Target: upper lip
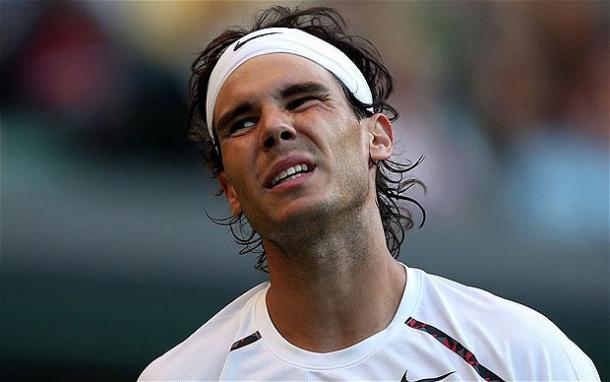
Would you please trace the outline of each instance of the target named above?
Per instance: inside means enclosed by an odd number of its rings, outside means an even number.
[[[308,167],[309,171],[313,170],[315,166],[312,160],[307,157],[303,155],[291,155],[276,161],[264,177],[264,182],[263,183],[266,188],[271,188],[272,179],[281,172],[295,165],[305,163]]]

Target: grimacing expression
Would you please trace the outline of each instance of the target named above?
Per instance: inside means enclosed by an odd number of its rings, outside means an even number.
[[[337,79],[323,67],[303,57],[285,53],[273,53],[250,59],[233,72],[223,85],[217,99],[214,111],[214,127],[222,150],[224,170],[219,177],[234,216],[243,212],[254,229],[265,238],[282,228],[305,228],[312,220],[328,214],[338,214],[363,202],[369,193],[374,191],[374,175],[369,170],[369,146],[372,136],[366,127],[368,119],[358,121]]]

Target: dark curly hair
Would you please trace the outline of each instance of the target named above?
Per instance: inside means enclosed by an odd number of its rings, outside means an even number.
[[[377,50],[369,41],[362,37],[349,35],[345,31],[346,22],[339,12],[331,8],[319,7],[292,10],[281,6],[274,6],[257,14],[252,28],[233,27],[225,31],[211,42],[198,56],[192,64],[192,74],[190,82],[191,100],[188,117],[188,123],[190,127],[190,138],[197,143],[205,165],[209,167],[215,177],[223,171],[222,154],[217,138],[212,141],[207,128],[205,103],[208,83],[212,70],[226,48],[238,39],[256,30],[273,27],[283,27],[300,29],[326,41],[344,52],[355,64],[363,74],[371,89],[373,100],[372,105],[366,105],[357,100],[341,82],[343,90],[356,116],[360,120],[373,114],[368,109],[372,106],[374,113],[384,113],[392,122],[398,118],[398,111],[386,102],[393,88],[392,79]],[[424,225],[426,214],[421,204],[414,199],[405,195],[412,186],[419,185],[425,190],[425,185],[420,181],[405,174],[422,162],[423,156],[416,161],[403,163],[391,160],[371,161],[371,165],[376,167],[376,196],[388,248],[394,258],[399,257],[400,247],[404,240],[405,232],[415,226],[410,210],[400,207],[398,203],[402,201],[410,202],[419,208],[422,215],[420,227]],[[228,226],[237,243],[243,245],[240,254],[253,253],[257,254],[256,269],[268,271],[265,251],[262,242],[262,238],[248,224],[242,211],[238,216],[223,218],[208,217],[216,223]]]

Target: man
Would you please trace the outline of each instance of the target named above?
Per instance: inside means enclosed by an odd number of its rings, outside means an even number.
[[[374,49],[364,41],[346,36],[340,15],[327,7],[293,11],[279,7],[262,12],[251,31],[229,30],[214,40],[194,63],[192,121],[203,155],[219,180],[232,212],[232,232],[239,233],[244,216],[254,233],[240,238],[248,251],[262,247],[258,267],[269,271],[269,281],[253,288],[223,309],[188,339],[153,362],[141,375],[139,381],[276,380],[346,380],[426,381],[489,380],[600,380],[588,357],[545,317],[523,306],[404,265],[396,260],[404,232],[413,224],[410,215],[397,208],[397,200],[411,200],[403,192],[418,181],[402,177],[411,167],[390,161],[394,142],[392,122],[398,114],[386,101],[391,89],[391,78]]]

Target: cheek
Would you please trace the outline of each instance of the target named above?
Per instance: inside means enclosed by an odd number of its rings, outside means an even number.
[[[352,114],[340,113],[339,116],[336,110],[326,110],[312,115],[311,118],[300,118],[296,121],[299,125],[304,127],[303,132],[307,135],[311,134],[311,137],[323,146],[330,146],[331,151],[337,152],[346,147],[354,148],[360,143],[358,130],[360,127],[358,122]]]
[[[229,178],[234,189],[236,195],[239,199],[243,201],[247,196],[249,192],[253,187],[248,185],[248,177],[245,176],[246,173],[241,168],[241,171],[236,171],[230,172],[231,176]]]
[[[232,138],[230,142],[225,142],[221,147],[223,155],[223,165],[225,170],[229,175],[232,181],[237,181],[244,176],[242,174],[247,172],[250,170],[246,166],[254,162],[252,151],[253,143],[248,136]]]
[[[358,122],[352,119],[346,121],[346,128],[341,132],[338,144],[345,149],[347,155],[351,157],[355,160],[362,158],[368,161],[368,148],[367,135],[364,130]]]
[[[241,199],[241,197],[244,193],[247,188],[245,184],[245,180],[246,168],[245,170],[242,163],[241,167],[237,161],[230,160],[224,162],[224,171],[225,177],[234,190],[236,195]]]

